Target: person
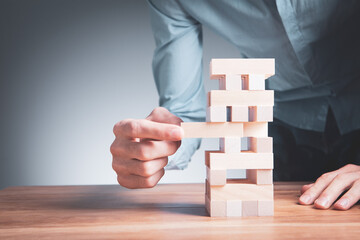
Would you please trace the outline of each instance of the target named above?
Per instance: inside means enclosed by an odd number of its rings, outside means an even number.
[[[118,122],[114,127],[115,139],[110,149],[113,156],[112,166],[116,173],[119,184],[128,188],[147,188],[155,186],[164,174],[165,169],[184,169],[199,146],[200,139],[182,139],[183,132],[179,125],[181,121],[205,121],[205,95],[202,77],[202,26],[206,26],[220,35],[239,49],[239,58],[276,58],[276,74],[267,81],[266,88],[275,90],[274,122],[269,124],[269,134],[274,140],[274,180],[298,180],[315,182],[302,187],[299,203],[306,205],[314,204],[316,208],[327,209],[332,206],[337,209],[346,210],[353,206],[360,198],[360,32],[358,28],[360,23],[360,1],[321,0],[317,1],[283,1],[279,0],[253,1],[221,1],[201,0],[195,1],[149,0],[152,26],[156,45],[153,61],[153,73],[160,99],[160,107],[154,109],[146,119],[128,119]]]

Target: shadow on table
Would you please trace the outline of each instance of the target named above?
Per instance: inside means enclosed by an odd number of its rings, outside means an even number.
[[[48,199],[39,206],[40,209],[67,210],[82,210],[95,211],[102,210],[106,211],[111,210],[115,212],[128,211],[148,211],[169,212],[173,213],[200,216],[208,216],[204,204],[192,201],[192,199],[185,199],[185,200],[175,196],[170,198],[162,196],[146,195],[138,196],[130,194],[126,195],[121,195],[114,193],[104,193],[100,194],[96,192],[89,192],[84,195],[73,196],[70,198],[60,198]]]

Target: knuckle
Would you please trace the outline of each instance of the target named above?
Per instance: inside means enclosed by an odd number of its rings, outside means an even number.
[[[153,114],[156,115],[164,113],[165,110],[167,110],[163,107],[157,107],[153,110]]]
[[[117,180],[118,184],[123,187],[130,189],[135,189],[136,187],[135,185],[131,185],[126,183],[120,175],[118,175]]]
[[[117,177],[117,181],[120,185],[126,187],[123,185],[123,181],[122,178],[118,175]]]
[[[124,173],[124,167],[121,165],[123,164],[121,164],[114,159],[113,158],[112,164],[112,168],[117,174]]]
[[[116,133],[122,132],[127,135],[132,136],[136,134],[137,134],[138,130],[138,125],[139,125],[137,120],[133,119],[124,119],[115,125],[114,130]]]
[[[151,151],[149,151],[149,150],[142,147],[137,150],[138,152],[138,159],[143,160],[151,160]]]
[[[326,182],[330,181],[333,177],[333,174],[328,172],[329,173],[325,173],[320,176],[319,181]]]
[[[360,188],[360,178],[356,180],[353,185],[354,186],[358,188]]]
[[[116,143],[112,143],[110,147],[110,151],[112,155],[117,155],[118,154],[118,150],[115,144]]]
[[[333,179],[340,182],[342,182],[348,179],[349,175],[348,173],[341,173],[337,175],[335,175],[337,176]]]
[[[121,122],[116,123],[113,127],[113,132],[115,136],[116,136],[119,130]]]
[[[127,120],[125,124],[124,125],[125,129],[130,136],[136,136],[138,134],[139,130],[139,125],[138,121],[134,120]]]
[[[153,178],[149,177],[145,179],[144,182],[144,187],[149,188],[153,188],[156,184],[156,182],[151,179]]]
[[[153,173],[149,162],[143,162],[141,165],[140,169],[141,173],[142,176],[145,177],[149,177],[153,175]]]
[[[116,173],[117,169],[117,166],[114,160],[112,162],[112,168]]]

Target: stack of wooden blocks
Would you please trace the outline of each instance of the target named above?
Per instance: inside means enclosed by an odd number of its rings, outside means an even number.
[[[207,122],[193,122],[181,123],[186,137],[199,138],[219,138],[220,151],[205,151],[205,160],[207,172],[205,202],[207,210],[211,216],[270,216],[274,215],[273,180],[272,172],[273,166],[272,138],[268,137],[268,122],[273,120],[274,91],[265,90],[265,79],[275,74],[275,59],[213,59],[210,64],[210,73],[211,79],[219,79],[219,90],[209,91],[208,96]],[[235,170],[246,169],[246,179],[227,179],[227,170]]]

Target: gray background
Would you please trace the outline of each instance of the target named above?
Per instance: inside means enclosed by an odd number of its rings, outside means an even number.
[[[158,103],[158,97],[152,75],[151,66],[154,43],[149,21],[148,7],[145,1],[123,0],[74,1],[68,0],[0,0],[0,188],[17,185],[116,184],[116,177],[111,167],[111,155],[108,149],[114,138],[111,130],[116,122],[126,118],[145,118]],[[203,149],[218,149],[217,139],[210,140],[206,139],[201,148],[194,156],[189,168],[183,171],[167,171],[161,183],[203,182],[205,177]],[[204,27],[204,77],[207,91],[217,87],[216,81],[209,81],[208,64],[211,58],[228,57],[238,57],[238,50]]]

